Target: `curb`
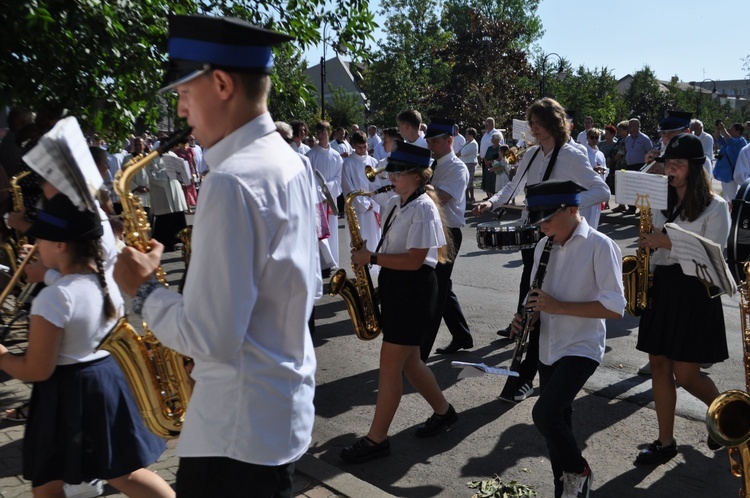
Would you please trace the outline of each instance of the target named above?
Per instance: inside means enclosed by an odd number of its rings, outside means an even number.
[[[343,497],[355,498],[359,497],[378,498],[396,498],[396,497],[332,465],[309,454],[304,454],[295,464],[295,471],[303,474],[315,480],[320,482],[326,487],[332,490]]]

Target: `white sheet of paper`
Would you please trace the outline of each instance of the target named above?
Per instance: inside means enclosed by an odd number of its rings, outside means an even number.
[[[23,157],[24,161],[38,174],[68,197],[80,209],[88,209],[95,212],[93,197],[97,190],[103,183],[103,178],[97,169],[85,138],[75,117],[69,117],[59,121],[50,131],[41,138],[36,146]]]
[[[460,368],[462,369],[458,376],[459,379],[471,377],[478,377],[487,374],[511,376],[518,377],[520,373],[503,368],[495,367],[491,367],[483,363],[473,363],[457,361],[452,361],[450,365],[454,368]]]
[[[707,281],[731,297],[737,292],[737,286],[724,259],[721,247],[712,241],[692,232],[687,231],[673,223],[666,223],[665,227],[672,243],[671,253],[679,260],[681,268],[686,275],[696,276],[703,281]]]
[[[647,196],[648,203],[652,210],[663,209],[667,209],[668,183],[668,178],[664,175],[658,175],[633,171],[620,170],[615,172],[615,199],[618,204],[637,205],[637,196]]]

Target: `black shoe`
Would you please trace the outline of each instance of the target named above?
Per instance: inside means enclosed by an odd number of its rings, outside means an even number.
[[[724,447],[719,443],[713,439],[713,438],[709,433],[707,440],[707,444],[708,448],[712,451],[717,451]]]
[[[509,338],[511,333],[511,325],[509,324],[505,329],[501,329],[496,332],[497,335],[504,338]]]
[[[662,446],[660,441],[656,440],[644,449],[640,451],[635,461],[635,465],[656,465],[664,463],[674,457],[677,453],[677,448],[676,441],[673,441],[669,446]]]
[[[464,342],[460,342],[455,339],[453,339],[448,346],[441,348],[436,348],[436,353],[441,354],[453,354],[457,352],[461,349],[471,349],[473,346],[473,341],[474,340],[470,339]]]
[[[626,211],[627,207],[627,206],[621,204],[611,210],[614,212],[618,213]]]
[[[331,275],[331,269],[329,268],[327,269],[323,269],[321,273],[322,278],[324,278],[325,279],[330,277]]]
[[[426,422],[417,428],[416,435],[418,437],[427,437],[434,436],[441,432],[443,428],[447,428],[453,425],[458,420],[458,416],[453,406],[449,405],[448,411],[444,415],[439,415],[434,413],[428,418]]]
[[[358,463],[365,462],[377,458],[388,456],[390,455],[390,443],[388,438],[379,443],[376,443],[366,436],[359,439],[352,444],[344,448],[341,452],[340,457],[347,462]]]
[[[636,213],[636,207],[631,207],[627,209],[624,214],[631,215],[635,215]]]

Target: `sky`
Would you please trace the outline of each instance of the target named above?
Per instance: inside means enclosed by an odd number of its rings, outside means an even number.
[[[537,43],[545,53],[554,52],[569,60],[574,68],[583,65],[590,69],[608,67],[617,79],[642,69],[645,65],[649,65],[659,79],[667,80],[676,75],[684,82],[691,81],[745,79],[748,71],[744,70],[742,58],[750,55],[750,0],[736,0],[721,3],[693,0],[604,0],[596,1],[568,0],[542,0],[537,11],[542,21],[544,35]],[[323,48],[315,47],[304,53],[309,66],[318,65]],[[370,0],[371,11],[378,12],[381,0]],[[385,36],[380,28],[373,34],[377,40]],[[376,23],[383,25],[384,18],[376,14]],[[326,57],[333,57],[333,51],[328,47]]]

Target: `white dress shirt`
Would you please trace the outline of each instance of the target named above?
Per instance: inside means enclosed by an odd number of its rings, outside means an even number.
[[[435,166],[431,184],[437,190],[441,190],[450,195],[451,199],[444,203],[442,207],[446,225],[451,228],[457,228],[465,226],[466,191],[469,180],[469,173],[464,163],[452,151],[437,160]]]
[[[282,139],[267,112],[235,130],[204,153],[212,169],[203,184],[194,221],[191,262],[183,295],[166,288],[155,289],[144,303],[143,318],[165,345],[195,359],[192,377],[196,382],[176,451],[180,457],[217,456],[265,466],[282,465],[300,458],[309,446],[314,418],[315,354],[307,325],[315,295],[320,293],[322,285],[317,249],[312,173]]]
[[[740,186],[750,177],[750,143],[740,150],[735,166],[733,178],[735,183]]]
[[[704,168],[706,169],[709,179],[713,178],[712,177],[713,165],[713,157],[714,139],[712,135],[702,131],[700,135],[696,135],[701,141],[706,159],[704,164]]]
[[[622,256],[619,247],[610,238],[588,226],[584,218],[564,245],[553,244],[546,275],[541,288],[556,299],[565,302],[581,302],[598,301],[608,310],[623,314],[626,303],[622,280]],[[540,312],[540,332],[539,361],[550,366],[564,356],[576,356],[585,357],[601,363],[605,351],[606,319],[586,318]],[[536,275],[539,260],[547,240],[545,236],[536,247],[532,275]]]
[[[453,147],[454,153],[458,154],[458,153],[461,149],[466,143],[466,138],[462,135],[459,133],[453,136]]]

